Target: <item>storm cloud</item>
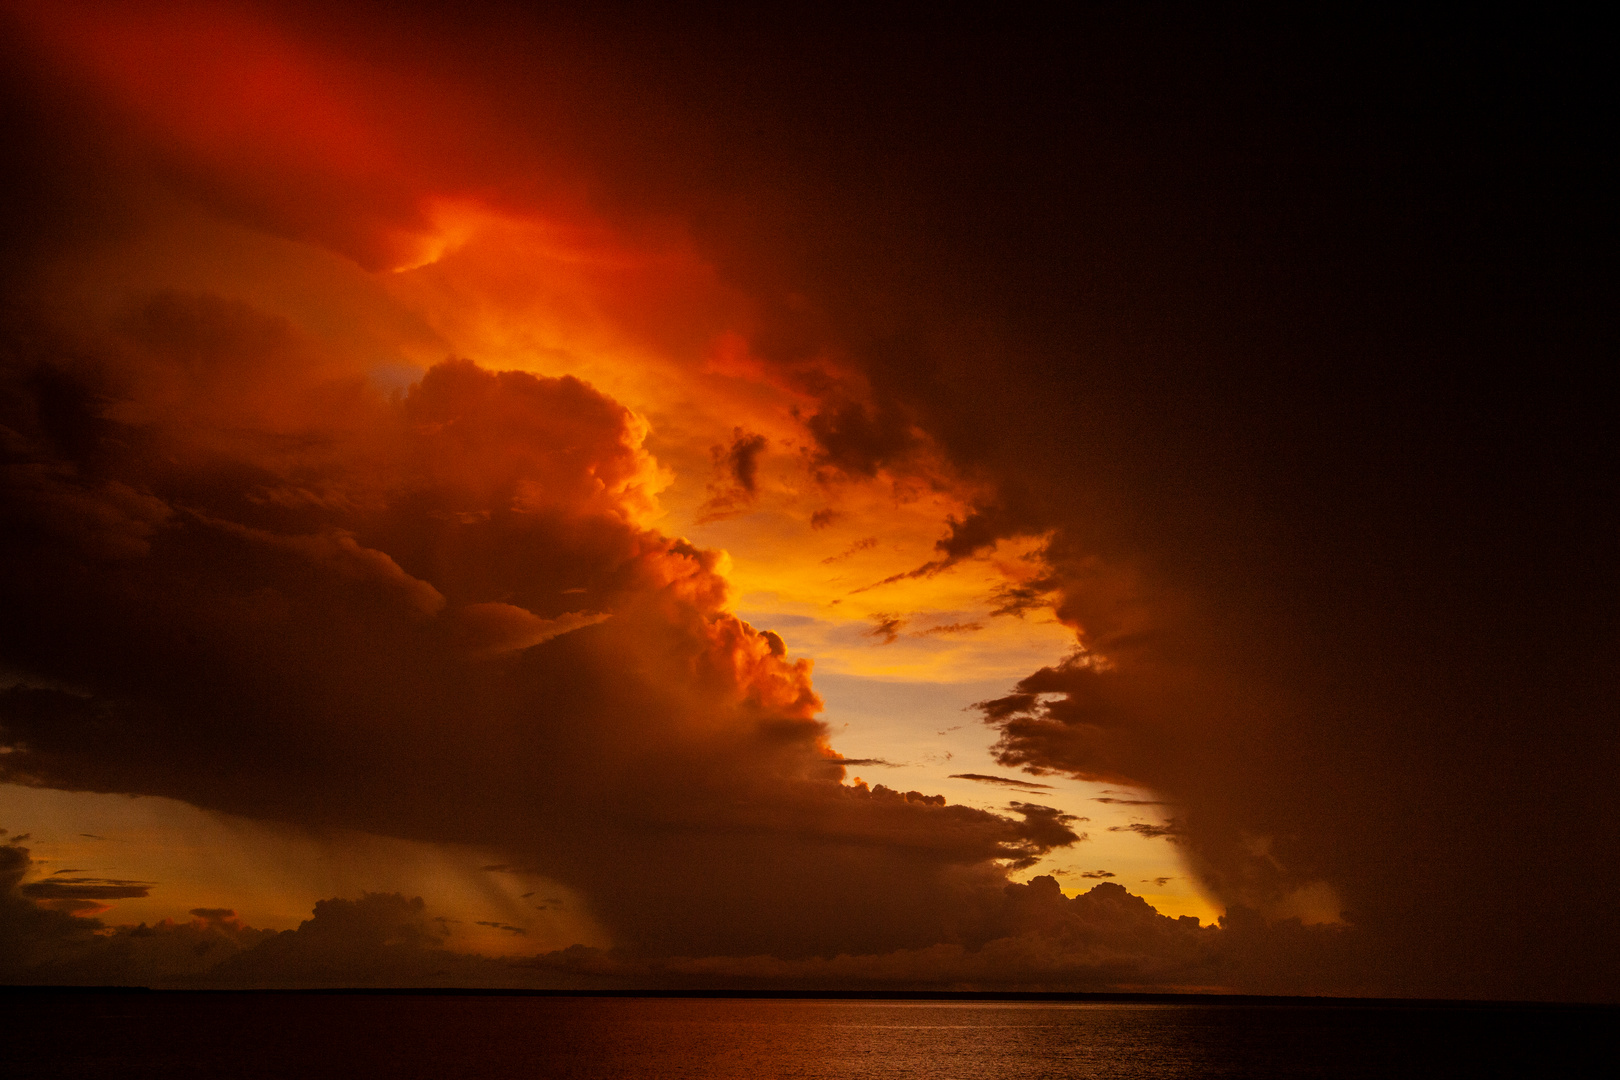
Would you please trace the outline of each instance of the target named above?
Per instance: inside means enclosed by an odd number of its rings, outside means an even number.
[[[456,224],[442,197],[489,193],[484,213],[546,215],[587,191],[601,217],[637,237],[679,221],[714,272],[746,299],[750,373],[797,402],[807,488],[832,498],[845,482],[970,492],[972,511],[943,521],[933,559],[865,591],[949,573],[1015,539],[1039,544],[1038,558],[996,594],[1002,618],[1059,618],[1076,647],[980,705],[1003,768],[1152,788],[1176,807],[1179,848],[1228,913],[1230,977],[1258,987],[1363,986],[1380,992],[1613,999],[1616,910],[1616,509],[1605,302],[1608,174],[1584,119],[1603,96],[1579,42],[1496,44],[1450,29],[1143,13],[1034,39],[951,33],[923,48],[843,34],[686,35],[680,49],[612,26],[563,34],[502,8],[315,19],[295,5],[218,5],[184,21],[64,5],[7,14],[7,106],[18,134],[6,171],[8,239],[0,364],[2,659],[21,675],[0,700],[5,779],[72,790],[160,794],[252,817],[481,845],[583,890],[619,939],[649,955],[797,963],[975,947],[994,936],[1008,871],[1077,839],[1061,815],[1030,803],[998,815],[842,779],[806,665],[729,611],[721,558],[655,527],[660,476],[644,418],[588,380],[509,371],[499,355],[438,356],[393,388],[371,374],[399,356],[333,344],[368,319],[268,283],[152,287],[121,244],[197,230],[223,269],[306,250],[379,272],[427,264]],[[1204,979],[1203,930],[1151,921],[1105,884],[1087,895],[1175,953],[1158,978]],[[618,356],[695,335],[650,285],[620,302]],[[235,50],[287,75],[267,97],[231,92],[231,72],[159,61]],[[1055,930],[1018,962],[1101,971],[1102,940]],[[741,428],[710,464],[742,506],[764,453]],[[83,931],[32,905],[18,917],[68,937]],[[1028,917],[1079,910],[1038,887]],[[898,613],[873,627],[875,645],[899,639]]]
[[[10,381],[7,594],[17,615],[5,644],[12,662],[55,683],[12,686],[0,699],[6,779],[84,790],[160,794],[251,817],[350,827],[422,839],[481,843],[586,889],[619,935],[660,948],[700,941],[707,950],[870,948],[940,932],[954,893],[992,882],[994,861],[1022,866],[1075,838],[1048,809],[1018,806],[1010,818],[885,789],[839,786],[843,766],[827,747],[806,665],[721,608],[726,589],[710,554],[637,525],[653,470],[630,412],[578,380],[489,371],[461,359],[439,365],[393,400],[358,381],[315,375],[296,385],[298,344],[269,318],[212,297],[167,295],[144,304],[101,341],[79,340],[76,354],[96,358],[65,370],[36,355]],[[102,897],[113,884],[32,885]],[[726,902],[707,895],[716,875],[726,880]],[[853,909],[871,913],[856,923],[830,913]]]

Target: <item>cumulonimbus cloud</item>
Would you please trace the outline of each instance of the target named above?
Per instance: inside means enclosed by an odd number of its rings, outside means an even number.
[[[1257,59],[1245,23],[1218,34],[1153,15],[1048,48],[888,51],[850,39],[692,40],[680,51],[587,32],[573,53],[517,17],[390,15],[394,65],[348,57],[334,39],[373,40],[363,12],[339,36],[277,4],[102,8],[61,3],[8,12],[7,92],[18,105],[0,405],[4,437],[4,659],[40,677],[6,696],[9,775],[91,790],[151,790],[251,814],[491,842],[586,886],[620,928],[668,926],[660,948],[836,950],[861,936],[820,925],[810,908],[877,903],[865,945],[950,935],[929,911],[1032,842],[1028,824],[835,783],[806,679],[765,636],[725,616],[714,557],[643,525],[656,479],[623,405],[583,384],[445,363],[397,404],[249,300],[191,292],[134,295],[109,326],[81,300],[119,292],[75,283],[75,256],[130,234],[161,174],[235,227],[384,269],[420,264],[448,243],[431,196],[493,191],[513,214],[556,203],[555,189],[597,191],[632,226],[678,219],[751,300],[760,368],[799,395],[818,481],[923,473],[924,449],[976,477],[974,510],[946,523],[927,577],[1016,537],[1043,539],[1039,564],[998,593],[1005,618],[1052,610],[1084,647],[984,704],[1003,766],[1148,785],[1175,802],[1193,869],[1224,903],[1287,921],[1291,896],[1323,882],[1379,944],[1378,976],[1389,990],[1612,997],[1615,936],[1612,799],[1614,500],[1601,311],[1603,181],[1579,117],[1593,95],[1543,58],[1448,68],[1445,94],[1401,58],[1398,94],[1373,79],[1391,57],[1337,33]],[[701,867],[739,899],[711,912],[680,899]],[[1501,100],[1506,77],[1526,107],[1484,122],[1457,103]],[[634,877],[592,864],[588,848],[621,840]],[[861,125],[827,123],[841,94]],[[1302,110],[1329,84],[1335,109]]]
[[[257,818],[349,826],[422,839],[481,843],[583,889],[621,940],[653,949],[765,950],[788,954],[925,944],[1000,875],[1076,838],[1056,811],[1025,805],[1006,817],[911,793],[841,784],[843,766],[828,748],[806,662],[786,658],[780,640],[729,615],[715,556],[639,524],[657,474],[630,411],[584,383],[445,361],[396,399],[356,379],[299,373],[296,336],[238,302],[169,294],[151,298],[99,339],[81,339],[73,365],[36,351],[5,370],[7,551],[7,659],[35,677],[0,693],[5,779],[77,789],[164,795]],[[108,896],[114,884],[30,884],[33,893]]]

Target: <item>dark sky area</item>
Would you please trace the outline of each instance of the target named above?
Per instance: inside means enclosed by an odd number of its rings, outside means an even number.
[[[1615,813],[1605,794],[1616,774],[1614,505],[1610,375],[1611,162],[1597,123],[1608,95],[1576,28],[1347,20],[1329,26],[1253,11],[1232,18],[1163,11],[1008,38],[965,31],[922,47],[903,32],[853,45],[840,34],[731,65],[714,56],[693,115],[729,120],[715,167],[745,194],[758,174],[796,176],[789,242],[883,393],[1000,485],[990,532],[1055,527],[1054,586],[1091,634],[1122,634],[1143,675],[1050,677],[1033,688],[1068,692],[1075,711],[1019,715],[1004,726],[1006,763],[1142,779],[1188,800],[1187,826],[1224,896],[1255,898],[1311,875],[1337,883],[1353,920],[1385,941],[1377,961],[1392,980],[1481,980],[1521,995],[1549,978],[1581,995],[1600,992],[1613,935]],[[1137,613],[1098,609],[1091,558],[1122,559],[1149,579]],[[1239,830],[1277,838],[1263,859],[1241,848]],[[1076,726],[1101,717],[1107,738]]]

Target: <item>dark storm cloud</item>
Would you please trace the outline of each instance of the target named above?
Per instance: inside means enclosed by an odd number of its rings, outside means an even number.
[[[987,722],[1001,733],[993,752],[998,762],[1008,766],[1067,771],[1086,780],[1130,780],[1138,767],[1136,756],[1140,751],[1128,728],[1131,686],[1119,672],[1099,666],[1088,653],[1076,653],[1060,664],[1040,670],[1020,681],[1009,695],[976,704]]]
[[[154,883],[94,878],[71,878],[58,880],[48,879],[21,886],[20,890],[21,895],[38,900],[99,900],[147,897]]]
[[[0,632],[8,662],[51,679],[0,691],[0,774],[9,780],[83,790],[162,795],[244,816],[486,846],[580,888],[621,943],[644,951],[767,952],[787,956],[920,945],[935,940],[1006,873],[1078,838],[1054,810],[1016,806],[1008,816],[953,805],[923,793],[840,785],[805,662],[788,660],[782,640],[726,614],[716,555],[636,525],[657,474],[638,446],[629,410],[583,383],[445,361],[394,398],[330,369],[309,341],[243,303],[205,295],[160,294],[101,330],[57,331],[60,350],[20,339],[4,372],[6,556],[0,583],[14,618]],[[62,905],[141,894],[145,886],[79,881],[23,887]],[[241,978],[316,977],[315,961],[290,952]]]
[[[1083,878],[1092,879],[1106,879],[1118,876],[1111,872],[1106,870],[1097,870],[1093,871],[1082,872],[1079,876]]]
[[[940,556],[909,571],[902,572],[856,589],[854,593],[862,593],[902,581],[931,577],[950,569],[963,560],[990,550],[1003,539],[1040,533],[1042,529],[1038,519],[1023,511],[1012,511],[999,505],[977,508],[961,521],[953,516],[947,518],[948,534],[934,545]],[[1021,615],[1038,604],[1038,598],[1057,587],[1055,582],[1044,586],[1038,581],[1021,586],[999,586],[994,598],[997,605],[991,615]]]
[[[1050,790],[1052,786],[1018,779],[984,774],[966,773],[962,774],[951,774],[952,779],[965,779],[1004,786],[1033,790]]]
[[[1048,604],[1106,664],[1054,663],[985,706],[1003,765],[1152,786],[1185,811],[1187,853],[1203,882],[1230,906],[1231,962],[1256,985],[1355,984],[1374,992],[1614,999],[1620,826],[1609,791],[1616,771],[1616,473],[1606,385],[1614,334],[1606,300],[1611,181],[1598,111],[1610,95],[1597,28],[1322,15],[1290,13],[1077,15],[1076,33],[891,41],[844,34],[689,35],[678,50],[650,36],[583,30],[562,50],[520,20],[402,14],[345,38],[399,53],[524,118],[485,152],[465,152],[442,95],[400,96],[446,175],[482,191],[512,174],[571,170],[629,221],[686,219],[718,266],[759,302],[761,357],[798,378],[805,356],[848,356],[869,388],[799,378],[824,479],[909,468],[925,443],[994,494],[946,534],[924,574],[1013,534],[1048,537],[1044,570],[998,598],[1005,615]],[[8,552],[7,602],[41,614],[17,649],[95,693],[94,702],[22,702],[30,769],[108,791],[129,782],[288,815],[304,805],[240,762],[267,753],[293,774],[388,764],[387,723],[346,741],[312,719],[316,747],[264,735],[253,693],[267,687],[282,706],[309,669],[327,686],[412,684],[391,697],[412,704],[421,651],[375,680],[249,641],[267,663],[237,682],[210,675],[217,626],[314,603],[265,543],[210,534],[176,508],[228,469],[283,493],[302,481],[228,453],[158,491],[147,474],[167,453],[95,403],[118,387],[23,386],[40,364],[36,336],[11,343],[7,399],[31,404],[0,419],[23,443],[7,472]],[[265,184],[247,162],[202,151],[170,168],[236,216],[385,266],[391,227],[419,216],[401,166],[370,186],[302,162],[295,145]],[[434,623],[370,549],[459,604],[505,602],[478,549],[502,544],[450,528],[396,551],[378,523],[349,551],[335,537],[277,557],[319,567],[361,610],[392,606]],[[61,201],[94,189],[51,135],[7,162],[20,252],[87,225]],[[560,711],[613,717],[640,707],[630,694],[605,700],[567,679],[573,666],[647,645],[610,622],[549,641],[518,675]],[[220,737],[205,724],[176,732],[139,670],[150,660],[214,684],[183,703],[243,734],[214,793],[184,777],[187,745]],[[149,560],[197,568],[163,583],[183,593],[248,552],[260,587],[216,589],[198,617],[142,580]],[[1353,930],[1289,922],[1290,899],[1322,883],[1341,893]],[[447,753],[413,766],[430,787],[512,769]],[[108,596],[153,597],[166,616],[104,632]],[[324,644],[378,628],[359,616],[301,622]],[[289,511],[253,527],[304,536],[336,523]],[[314,813],[354,822],[371,793],[347,806],[317,783]],[[495,822],[511,809],[478,787],[468,815]],[[742,795],[704,771],[711,747],[685,766],[712,794]],[[696,842],[662,869],[726,863]],[[47,657],[49,643],[84,636],[83,655]],[[522,740],[527,711],[488,709]],[[781,759],[764,736],[740,760]],[[95,669],[134,640],[140,659]],[[627,562],[602,559],[594,576],[614,580]],[[8,259],[10,281],[32,275],[33,261]],[[96,354],[66,343],[44,350],[57,358]]]
[[[1615,450],[1599,381],[1614,335],[1601,290],[1608,167],[1591,142],[1602,59],[1564,34],[1405,24],[1399,42],[1379,20],[1316,26],[1305,16],[1174,19],[1145,13],[1048,46],[1022,38],[944,43],[898,57],[877,46],[840,53],[836,79],[794,80],[833,67],[815,46],[779,47],[728,75],[757,105],[726,131],[772,121],[751,152],[775,152],[793,207],[844,230],[779,228],[794,287],[819,302],[876,387],[964,468],[998,485],[987,512],[951,526],[924,574],[1012,533],[1049,537],[1046,573],[1004,593],[1007,615],[1048,603],[1111,668],[1056,665],[989,710],[1003,764],[1152,786],[1183,809],[1193,864],[1222,900],[1283,914],[1298,889],[1329,882],[1387,958],[1369,968],[1386,986],[1614,998],[1615,979],[1592,958],[1618,949],[1615,871],[1581,879],[1620,838],[1606,786],[1620,765],[1607,718],[1615,715]],[[1583,915],[1551,919],[1498,872],[1503,850],[1529,853],[1539,877]],[[715,227],[710,242],[749,269],[773,263],[764,240]],[[817,125],[832,103],[873,102],[859,133]],[[1590,833],[1556,828],[1591,804],[1608,807]],[[1414,834],[1410,819],[1443,823]]]
[[[991,598],[995,605],[991,611],[991,616],[1012,616],[1022,619],[1031,611],[1043,607],[1051,606],[1058,582],[1049,578],[1021,585],[1008,584],[996,587]]]
[[[1077,834],[1068,826],[1083,819],[1055,808],[1037,804],[1014,801],[1009,804],[1009,808],[1022,815],[1031,834],[1027,844],[1027,854],[1009,861],[1010,868],[1017,869],[1034,865],[1046,851],[1086,840],[1086,833]]]
[[[834,401],[807,419],[807,426],[820,448],[817,462],[856,476],[873,477],[879,468],[903,459],[917,447],[917,439],[912,423],[893,402],[875,406],[855,401]]]

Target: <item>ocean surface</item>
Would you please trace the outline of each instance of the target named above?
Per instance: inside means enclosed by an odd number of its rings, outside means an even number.
[[[1620,1011],[1605,1008],[1373,1004],[918,1001],[593,998],[410,994],[122,993],[0,992],[0,1075],[12,1078],[340,1077],[751,1080],[822,1078],[977,1080],[1170,1077],[1425,1077],[1618,1075],[1612,1044]]]

